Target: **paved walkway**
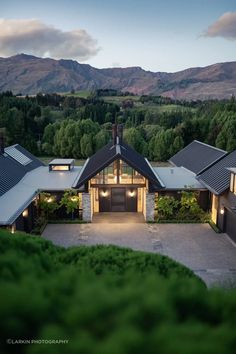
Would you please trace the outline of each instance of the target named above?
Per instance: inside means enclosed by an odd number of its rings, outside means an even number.
[[[54,244],[66,247],[81,245],[112,244],[124,247],[129,247],[135,250],[164,254],[185,265],[191,269],[206,282],[207,286],[212,286],[216,284],[226,287],[236,286],[236,248],[225,234],[216,234],[208,224],[156,224],[134,223],[102,223],[94,223],[90,224],[49,224],[43,232],[43,237],[52,241]]]
[[[92,221],[94,223],[101,223],[105,224],[118,223],[124,224],[131,223],[143,223],[145,222],[144,218],[143,213],[131,212],[101,212],[97,213],[94,213]]]

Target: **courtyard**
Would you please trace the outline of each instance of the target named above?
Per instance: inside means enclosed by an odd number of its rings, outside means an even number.
[[[84,224],[48,224],[44,231],[42,236],[46,239],[51,241],[56,245],[67,247],[85,245],[110,244],[142,251],[163,254],[183,264],[194,271],[209,287],[216,285],[224,287],[229,287],[236,286],[236,247],[224,233],[216,234],[208,224],[150,224],[142,223],[138,216],[131,218],[132,222],[129,222],[123,218],[124,222],[120,222],[118,213],[115,220],[109,220],[106,215],[103,215],[92,223]]]

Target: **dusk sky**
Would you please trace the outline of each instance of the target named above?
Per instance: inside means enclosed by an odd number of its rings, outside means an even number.
[[[72,59],[100,68],[119,66],[123,67],[132,66],[140,66],[146,70],[172,72],[196,66],[204,66],[220,62],[236,61],[236,0],[199,0],[195,1],[185,0],[121,0],[117,1],[109,0],[0,0],[0,56],[5,57],[19,53],[25,53],[45,57]]]

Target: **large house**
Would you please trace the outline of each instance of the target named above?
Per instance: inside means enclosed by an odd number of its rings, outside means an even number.
[[[59,200],[66,189],[74,189],[80,195],[82,219],[89,222],[93,221],[93,215],[102,212],[133,212],[142,213],[146,221],[153,221],[155,213],[155,198],[159,195],[170,195],[177,196],[181,190],[193,190],[197,192],[200,206],[205,210],[210,210],[214,221],[222,231],[226,231],[231,238],[236,241],[236,151],[229,153],[198,141],[194,141],[179,152],[170,159],[171,167],[152,167],[149,161],[135,151],[123,141],[123,125],[114,125],[111,141],[87,160],[83,166],[74,166],[74,159],[54,159],[47,166],[18,144],[5,148],[3,138],[0,139],[0,223],[1,227],[30,231],[33,227],[37,212],[37,203],[42,192],[50,192]]]

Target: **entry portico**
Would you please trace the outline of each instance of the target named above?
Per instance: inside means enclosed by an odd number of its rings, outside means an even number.
[[[155,192],[160,190],[164,187],[162,183],[157,177],[148,160],[139,154],[123,141],[123,127],[120,125],[113,125],[113,137],[111,142],[109,143],[87,160],[81,173],[78,180],[73,187],[77,189],[83,190],[82,198],[83,214],[84,220],[91,221],[94,213],[103,212],[136,212],[143,213],[145,220],[154,220],[154,206]]]

